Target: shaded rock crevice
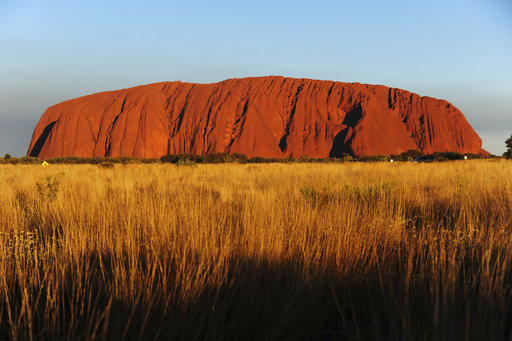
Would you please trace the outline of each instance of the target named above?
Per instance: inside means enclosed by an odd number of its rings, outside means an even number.
[[[331,150],[328,157],[336,157],[340,158],[346,155],[355,156],[353,151],[351,147],[352,141],[354,137],[354,130],[357,125],[361,120],[363,116],[363,111],[361,103],[358,103],[351,111],[347,113],[342,123],[342,126],[345,126],[334,138]]]
[[[304,86],[304,84],[300,84],[297,88],[291,104],[291,109],[285,126],[285,130],[283,135],[279,143],[279,147],[283,153],[286,151],[288,145],[288,141],[287,140],[290,134],[294,120],[295,112],[296,114],[297,102],[300,94]]]
[[[39,157],[42,149],[47,141],[48,137],[50,137],[52,130],[56,123],[56,121],[49,123],[44,129],[43,132],[39,135],[32,148],[28,155],[32,157]]]
[[[241,113],[239,114],[235,114],[234,122],[231,131],[231,136],[229,142],[227,146],[227,152],[230,152],[233,144],[238,137],[242,134],[246,120],[247,116],[247,112],[249,107],[249,99],[246,99]]]

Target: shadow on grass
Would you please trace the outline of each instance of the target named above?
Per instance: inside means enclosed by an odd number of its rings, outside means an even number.
[[[56,298],[51,284],[42,288],[38,295],[34,292],[31,299],[37,302],[31,318],[33,334],[40,338],[49,339],[76,338],[137,339],[229,340],[240,339],[267,340],[412,339],[501,339],[510,337],[512,317],[510,294],[500,297],[500,290],[493,294],[481,289],[477,279],[470,280],[462,276],[451,291],[444,287],[443,282],[421,277],[420,272],[407,276],[401,272],[398,264],[366,269],[366,275],[334,275],[335,271],[320,271],[314,266],[305,267],[300,260],[275,264],[243,258],[232,259],[221,280],[209,266],[202,274],[191,269],[190,281],[180,282],[176,275],[176,264],[165,271],[159,271],[156,262],[140,263],[137,270],[142,281],[135,288],[129,301],[117,297],[113,283],[113,268],[119,269],[119,261],[106,255],[84,258],[81,262],[83,269],[68,269]],[[11,313],[21,321],[15,333],[20,338],[28,337],[28,323],[21,307],[23,291],[17,283],[11,287]],[[0,336],[10,338],[13,330],[7,318],[7,307],[4,300],[1,307],[2,320]],[[51,299],[57,299],[59,304],[52,306]],[[89,274],[80,277],[79,272]]]

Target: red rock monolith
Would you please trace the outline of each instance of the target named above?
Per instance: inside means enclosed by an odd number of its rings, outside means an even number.
[[[156,158],[169,153],[206,154],[217,152],[238,153],[254,156],[283,158],[307,156],[316,158],[339,157],[347,154],[357,156],[398,154],[413,149],[429,153],[437,151],[450,151],[464,153],[483,153],[481,140],[460,111],[447,101],[425,97],[403,90],[382,86],[269,76],[253,78],[232,79],[212,84],[197,84],[177,82],[158,83],[115,91],[103,92],[66,101],[50,107],[43,115],[35,129],[27,155],[43,158],[70,156],[91,157],[95,156]]]

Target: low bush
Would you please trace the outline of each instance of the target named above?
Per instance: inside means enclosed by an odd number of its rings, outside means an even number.
[[[19,158],[13,157],[10,158],[6,160],[4,158],[4,163],[11,164],[19,164],[21,162]]]
[[[112,162],[108,161],[105,161],[99,164],[99,165],[104,168],[112,168],[116,165]]]
[[[235,162],[242,163],[247,163],[248,158],[247,155],[240,153],[235,153],[231,155],[235,161]]]
[[[90,163],[89,159],[81,157],[73,156],[67,156],[63,157],[58,157],[47,159],[46,161],[51,164],[83,164]]]
[[[464,155],[460,153],[456,152],[436,152],[432,154],[431,155],[435,161],[458,160],[462,160],[464,159]]]
[[[42,162],[40,159],[39,159],[35,157],[25,156],[19,159],[20,163],[27,164],[38,164]]]
[[[42,200],[51,202],[55,200],[58,194],[60,181],[59,177],[55,176],[47,176],[40,179],[36,182],[36,188],[37,192]]]
[[[214,153],[206,156],[206,163],[228,163],[233,162],[233,158],[229,154],[225,153]]]
[[[414,150],[412,149],[407,151],[400,154],[392,154],[390,158],[396,161],[412,161],[420,157],[421,157],[425,156],[423,152],[419,150]]]
[[[194,167],[198,165],[199,164],[191,160],[187,160],[185,159],[183,160],[178,160],[176,164],[178,166],[190,166]]]
[[[248,163],[266,163],[266,160],[268,159],[261,157],[252,157],[247,160]]]
[[[181,160],[187,160],[192,161],[196,163],[204,163],[205,161],[205,157],[200,155],[190,154],[167,154],[169,155],[162,156],[160,159],[161,162],[166,163],[176,163]]]
[[[369,156],[364,156],[359,159],[360,161],[365,162],[382,162],[389,161],[390,159],[390,157],[385,155],[373,155]]]

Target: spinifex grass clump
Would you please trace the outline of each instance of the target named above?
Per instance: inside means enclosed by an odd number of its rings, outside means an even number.
[[[35,185],[38,193],[42,200],[52,201],[56,199],[58,192],[60,181],[59,176],[47,176],[42,178],[37,181]]]
[[[395,163],[285,164],[226,164],[177,167],[172,164],[148,164],[129,163],[109,168],[92,165],[52,165],[44,169],[38,165],[4,165],[0,176],[0,338],[7,339],[301,339],[507,339],[511,338],[512,308],[512,163],[503,160],[455,162],[436,164]]]

